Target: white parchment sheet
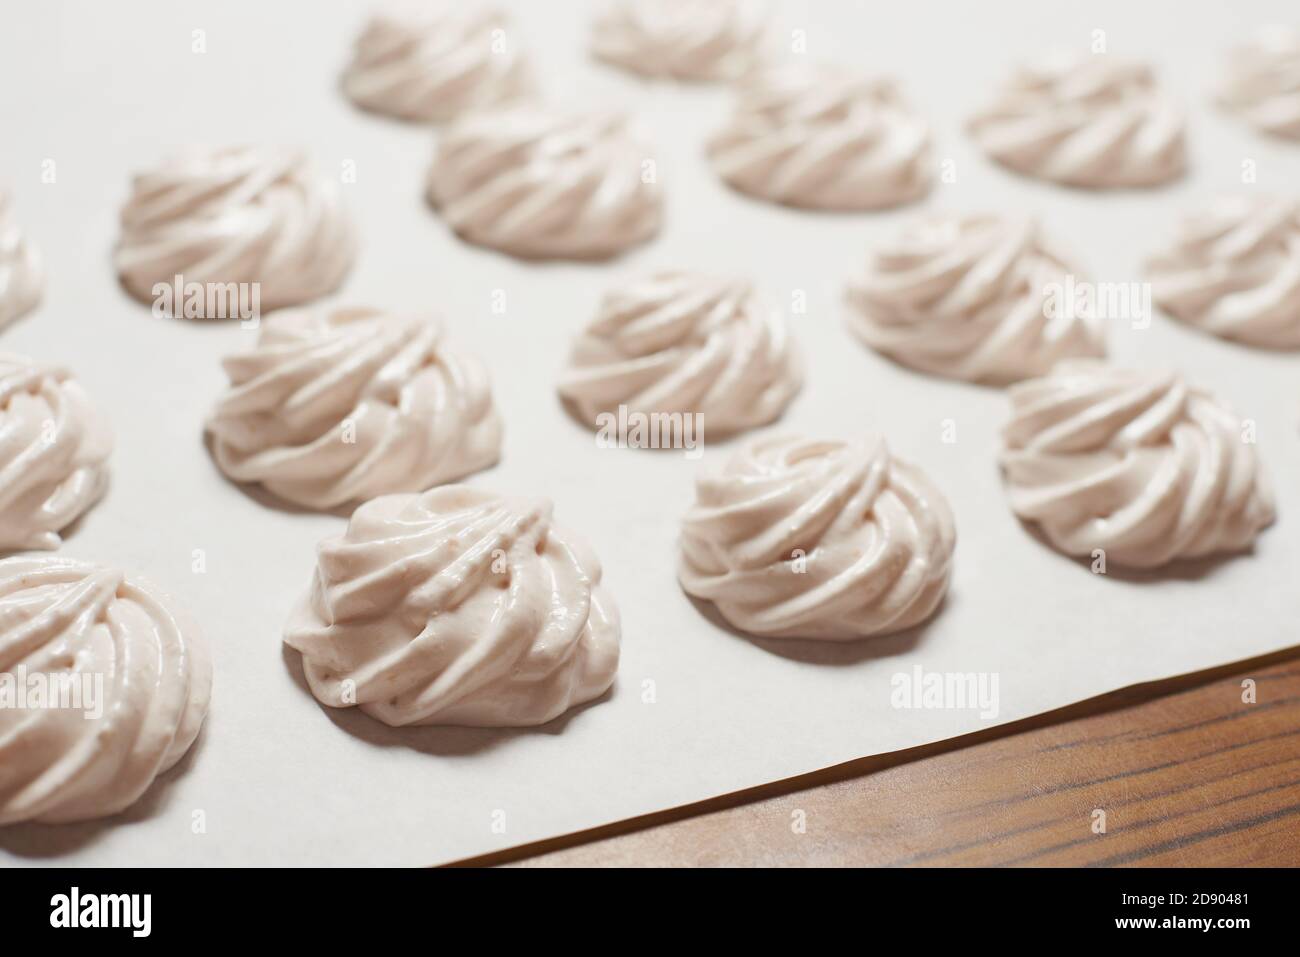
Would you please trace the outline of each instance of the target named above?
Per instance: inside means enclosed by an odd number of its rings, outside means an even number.
[[[435,864],[682,804],[866,755],[914,746],[1054,708],[1106,691],[1295,645],[1300,544],[1300,358],[1233,347],[1156,316],[1144,331],[1113,322],[1110,346],[1119,359],[1176,365],[1257,422],[1260,454],[1277,487],[1280,519],[1250,556],[1150,580],[1098,575],[1038,543],[1008,512],[995,463],[1004,395],[911,373],[864,349],[843,327],[842,290],[870,247],[923,207],[1037,214],[1096,281],[1138,280],[1142,258],[1165,240],[1180,209],[1220,189],[1300,190],[1300,146],[1267,140],[1211,107],[1209,85],[1230,44],[1266,22],[1294,19],[1294,3],[790,3],[778,9],[782,37],[804,29],[810,55],[893,73],[933,126],[937,158],[956,172],[919,207],[882,214],[824,215],[786,210],[734,195],[711,175],[702,146],[731,105],[725,89],[645,83],[591,61],[585,50],[592,3],[517,3],[518,40],[532,50],[545,93],[556,102],[628,107],[657,148],[668,216],[658,239],[612,264],[526,264],[457,241],[421,199],[434,133],[355,111],[336,85],[367,6],[316,2],[5,2],[0,17],[0,177],[14,194],[17,217],[47,257],[49,287],[39,311],[0,333],[0,348],[68,364],[110,415],[117,437],[110,492],[65,542],[66,555],[118,564],[158,581],[203,624],[216,658],[213,707],[196,749],[135,811],[102,825],[0,829],[2,864]],[[360,226],[361,254],[337,301],[444,312],[454,342],[487,358],[507,430],[502,465],[471,480],[495,489],[553,497],[558,519],[592,540],[623,617],[623,658],[613,695],[539,731],[393,730],[357,713],[327,712],[302,687],[295,655],[281,652],[281,624],[312,573],[316,541],[343,528],[344,519],[269,508],[223,478],[204,449],[200,425],[225,382],[217,360],[256,335],[235,325],[157,319],[118,288],[110,257],[131,173],[192,142],[301,144],[333,176],[355,164],[346,195]],[[553,390],[572,335],[590,318],[605,287],[649,269],[684,266],[753,276],[777,302],[808,301],[792,323],[807,357],[808,382],[778,427],[836,436],[881,429],[899,455],[920,463],[952,501],[959,532],[950,597],[931,625],[907,636],[845,646],[750,641],[710,622],[676,586],[675,538],[698,464],[677,453],[603,449],[561,409]],[[1190,176],[1169,189],[1093,194],[1017,178],[984,160],[961,129],[1019,58],[1056,44],[1085,47],[1103,30],[1110,53],[1148,58],[1190,112]],[[999,713],[891,708],[891,676],[915,668],[998,675]],[[734,443],[715,443],[705,460],[728,454]],[[1257,184],[1242,186],[1245,163],[1255,164]]]

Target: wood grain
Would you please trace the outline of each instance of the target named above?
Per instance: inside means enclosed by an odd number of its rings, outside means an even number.
[[[1292,650],[1209,672],[1129,689],[1042,716],[941,744],[869,759],[689,807],[463,863],[517,863],[524,866],[903,865],[1300,866],[1300,650]],[[1245,679],[1255,681],[1255,703],[1242,701]],[[1105,833],[1093,832],[1096,811],[1105,812]],[[802,834],[794,825],[800,814],[806,823]]]

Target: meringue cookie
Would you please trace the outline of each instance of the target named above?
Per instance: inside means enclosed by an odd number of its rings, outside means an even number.
[[[61,557],[29,556],[0,560],[0,676],[20,698],[18,706],[0,708],[0,825],[26,821],[57,823],[104,817],[121,812],[140,798],[159,775],[175,766],[195,741],[209,705],[212,663],[198,629],[151,585],[113,569]],[[34,695],[36,685],[47,690],[44,699]]]
[[[218,465],[232,480],[260,483],[281,498],[312,508],[325,509],[391,492],[422,490],[491,466],[499,457],[502,429],[482,364],[444,348],[438,320],[356,309],[289,310],[264,320],[256,348],[223,360],[232,388],[218,403],[208,424]]]
[[[55,549],[62,543],[58,532],[76,520],[101,497],[108,484],[107,460],[114,444],[111,432],[82,388],[65,369],[43,365],[23,356],[0,352],[0,550]]]
[[[343,210],[337,184],[314,170],[300,153],[276,149],[240,147],[190,152],[167,161],[157,169],[134,177],[133,194],[121,214],[122,232],[114,258],[122,281],[132,296],[149,303],[157,297],[156,284],[172,285],[178,274],[187,283],[260,283],[260,307],[264,310],[310,301],[337,289],[354,260],[356,245],[353,226]]]
[[[12,217],[10,196],[4,190],[0,190],[0,329],[24,315],[36,306],[41,298],[44,276],[41,258],[37,250],[24,235]]]
[[[469,486],[446,486],[420,494],[383,496],[357,508],[344,535],[321,542],[313,585],[294,610],[285,630],[284,642],[302,653],[305,675],[316,698],[329,707],[357,706],[390,726],[418,725],[525,726],[547,723],[571,707],[600,697],[613,683],[619,655],[620,624],[617,611],[601,582],[601,566],[585,542],[553,524],[549,500],[506,498]]]
[[[1097,321],[1050,308],[1051,287],[1078,273],[1046,239],[1035,222],[988,215],[930,215],[912,222],[869,259],[864,275],[849,284],[849,327],[869,346],[903,364],[941,377],[999,385],[1048,372],[1061,357],[1105,355],[1103,332]]]
[[[1024,67],[1013,76],[992,106],[972,118],[967,127],[978,144],[992,159],[1019,173],[1068,185],[1099,188],[1153,186],[1173,180],[1183,173],[1185,164],[1184,118],[1181,110],[1160,90],[1149,67],[1104,54],[1058,56]]]
[[[697,479],[697,502],[683,519],[679,580],[688,594],[714,602],[721,615],[737,629],[760,636],[846,640],[891,633],[915,626],[932,615],[947,590],[955,541],[954,518],[944,497],[917,468],[893,457],[881,437],[869,437],[852,442],[764,436],[739,449],[718,472]]]
[[[663,199],[654,174],[651,152],[630,135],[625,117],[609,113],[561,113],[530,107],[515,107],[466,117],[449,128],[441,142],[428,178],[428,199],[461,238],[525,258],[605,259],[649,239],[660,229]]]
[[[764,10],[751,0],[617,0],[606,7],[594,22],[591,46],[594,57],[647,77],[668,77],[691,81],[734,80],[754,66],[768,25]]]
[[[710,434],[724,434],[768,423],[779,417],[802,384],[802,361],[780,312],[761,303],[747,282],[686,272],[665,272],[650,276],[612,290],[603,299],[598,316],[576,341],[558,391],[584,421],[595,426],[600,413],[615,413],[620,405],[639,413],[699,413]]]
[[[1218,93],[1218,100],[1225,107],[1239,114],[1254,127],[1268,134],[1300,140],[1300,31],[1285,27],[1271,27],[1262,31],[1248,43],[1233,51],[1229,59],[1226,74]]]
[[[343,76],[343,89],[352,100],[365,109],[411,121],[442,123],[472,111],[530,95],[533,80],[526,59],[508,39],[509,18],[497,5],[488,3],[453,3],[448,0],[408,2],[389,4],[371,18],[355,44],[354,56]]]
[[[1153,297],[1171,316],[1218,336],[1265,348],[1300,349],[1300,201],[1271,196],[1238,195],[1217,199],[1183,220],[1179,235],[1168,249],[1147,261]]]
[[[1208,393],[1187,385],[1174,372],[1119,369],[1091,359],[1063,362],[1051,375],[1011,388],[1012,419],[1005,429],[1001,463],[1012,509],[1024,521],[1036,523],[1051,544],[1066,554],[1095,557],[1099,549],[1110,563],[1145,569],[1181,559],[1243,549],[1275,518],[1273,494],[1252,445],[1244,441],[1242,420]]]
[[[932,186],[929,128],[907,106],[892,81],[864,77],[846,70],[789,62],[759,70],[740,84],[736,112],[725,128],[711,139],[707,149],[717,173],[736,190],[767,200],[796,207],[838,210],[865,210],[901,205],[924,196]]]

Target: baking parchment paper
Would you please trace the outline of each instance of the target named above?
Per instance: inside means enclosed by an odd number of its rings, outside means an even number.
[[[1144,330],[1125,319],[1110,323],[1111,352],[1121,361],[1169,364],[1218,392],[1257,424],[1259,452],[1277,487],[1280,519],[1250,555],[1148,578],[1101,575],[1044,547],[1009,514],[994,461],[1007,408],[1002,393],[907,372],[863,348],[843,327],[842,290],[870,247],[923,208],[1036,214],[1094,281],[1131,282],[1188,205],[1219,190],[1300,190],[1300,145],[1268,140],[1211,107],[1210,81],[1231,43],[1296,11],[1288,3],[791,3],[778,7],[777,45],[803,40],[809,55],[894,74],[934,129],[936,164],[950,163],[925,204],[890,213],[837,215],[790,211],[735,195],[710,173],[702,145],[731,107],[726,89],[643,82],[592,61],[585,50],[592,3],[515,3],[516,39],[532,50],[544,94],[557,103],[628,107],[655,148],[667,199],[667,224],[653,243],[609,264],[527,264],[459,242],[421,199],[434,132],[360,113],[338,92],[337,79],[368,6],[317,2],[54,2],[5,3],[0,18],[0,176],[14,193],[17,217],[48,261],[48,290],[39,311],[0,333],[0,348],[70,365],[110,417],[117,433],[110,493],[67,538],[65,554],[117,564],[156,580],[201,621],[216,657],[213,707],[198,746],[136,809],[107,823],[0,830],[0,862],[79,864],[436,864],[691,802],[855,758],[931,742],[1047,710],[1123,686],[1246,658],[1296,643],[1300,358],[1230,346],[1156,315]],[[225,480],[205,452],[201,422],[225,383],[218,360],[256,335],[234,324],[159,320],[119,289],[110,258],[130,174],[194,142],[301,144],[330,175],[356,174],[343,188],[361,230],[362,252],[337,301],[443,313],[456,344],[487,358],[507,430],[502,465],[471,480],[494,489],[553,497],[558,519],[591,539],[623,616],[623,658],[613,695],[540,730],[390,729],[356,712],[328,712],[304,690],[295,656],[281,651],[282,622],[312,573],[316,541],[343,528],[343,518],[276,509]],[[931,625],[909,635],[843,646],[748,640],[713,622],[677,588],[674,538],[700,464],[677,452],[604,449],[561,408],[553,390],[572,335],[592,317],[602,291],[626,276],[681,266],[749,276],[787,310],[807,358],[808,381],[778,428],[836,436],[883,430],[897,454],[921,464],[953,503],[959,538],[949,599]],[[1016,60],[1054,45],[1085,49],[1101,37],[1111,54],[1146,58],[1189,111],[1190,175],[1167,189],[1092,194],[1019,178],[985,161],[962,131],[963,120],[991,97]],[[997,675],[997,717],[971,709],[902,709],[890,705],[893,675],[937,672]],[[708,442],[704,462],[729,454],[735,442]]]

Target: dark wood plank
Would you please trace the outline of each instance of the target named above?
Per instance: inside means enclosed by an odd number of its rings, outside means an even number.
[[[1300,865],[1300,649],[1237,665],[1120,692],[998,729],[892,756],[872,758],[709,802],[469,862],[483,864],[516,862],[526,866],[642,865],[905,865],[1180,866]],[[1242,680],[1256,681],[1256,703],[1243,702]],[[1094,813],[1105,813],[1105,833],[1093,833]],[[803,834],[793,825],[800,815],[807,823]]]

